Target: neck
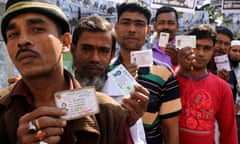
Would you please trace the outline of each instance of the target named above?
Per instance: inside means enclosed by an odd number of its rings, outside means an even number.
[[[39,76],[38,78],[34,79],[29,79],[23,78],[23,80],[29,89],[32,94],[34,99],[34,103],[35,107],[44,106],[42,105],[49,106],[55,106],[54,98],[54,94],[55,92],[63,90],[68,89],[68,85],[64,78],[64,74],[63,69],[62,69],[61,73],[57,72],[50,74],[47,76]]]
[[[132,52],[123,48],[120,48],[120,53],[122,57],[123,60],[123,64],[127,65],[128,64],[132,63],[131,62],[130,59],[131,61],[130,56],[130,52]]]
[[[206,68],[205,69],[199,70],[193,69],[191,73],[192,76],[196,78],[199,78],[208,74],[208,72]]]

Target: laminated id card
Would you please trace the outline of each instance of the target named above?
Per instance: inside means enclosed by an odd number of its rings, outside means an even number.
[[[137,84],[137,83],[135,79],[127,70],[121,63],[120,65],[119,65],[114,69],[108,73],[108,77],[113,81],[122,93],[124,96],[129,97],[131,92],[135,91],[134,90],[134,85]]]
[[[96,96],[96,92],[94,87],[85,87],[83,88],[71,90],[68,90],[55,93],[55,100],[57,107],[61,108],[65,108],[67,110],[67,114],[61,117],[64,119],[69,120],[77,119],[88,115],[92,115],[98,113],[99,111],[99,107],[98,102]]]

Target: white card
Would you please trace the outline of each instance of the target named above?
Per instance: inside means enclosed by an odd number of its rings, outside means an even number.
[[[196,36],[192,35],[178,35],[180,36],[176,36],[176,48],[183,49],[181,48],[187,47],[196,48]]]
[[[223,69],[228,70],[226,71],[231,71],[231,69],[229,59],[226,53],[225,55],[217,56],[214,57],[214,60],[216,64],[217,70],[218,71],[222,70]]]
[[[98,113],[99,111],[99,107],[98,102],[96,96],[96,92],[94,87],[85,87],[85,88],[70,90],[63,91],[55,93],[55,100],[57,107],[64,108],[66,108],[67,112],[67,114],[61,117],[64,119],[69,120],[77,119],[88,115],[92,115]]]
[[[158,45],[160,47],[166,47],[169,41],[169,33],[161,32],[160,35]]]
[[[124,96],[129,97],[131,92],[135,91],[134,90],[134,85],[137,84],[136,80],[134,78],[121,63],[120,65],[119,65],[114,69],[108,73],[108,77],[118,86]]]
[[[134,51],[131,51],[131,63],[134,63],[138,65],[138,67],[142,67],[151,66],[149,65],[153,64],[152,50],[150,49],[146,50]]]

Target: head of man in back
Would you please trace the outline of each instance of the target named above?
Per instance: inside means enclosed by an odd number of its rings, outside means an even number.
[[[223,26],[217,26],[216,29],[217,34],[215,46],[214,44],[214,56],[218,56],[226,54],[228,54],[228,52],[230,48],[231,44],[232,39],[233,41],[233,33],[227,28]]]
[[[63,66],[62,61],[62,54],[65,48],[69,46],[70,42],[70,28],[66,17],[60,8],[54,5],[48,3],[44,1],[24,0],[9,0],[6,5],[6,10],[2,18],[1,29],[2,34],[5,42],[7,46],[9,55],[16,67],[20,72],[24,80],[27,76],[29,78],[38,76],[43,74],[49,72],[53,71]]]
[[[141,3],[136,3],[130,2],[128,3],[121,3],[123,4],[117,6],[117,10],[118,14],[117,23],[115,24],[115,28],[117,36],[117,40],[120,46],[120,48],[126,50],[124,51],[140,50],[144,44],[145,40],[151,29],[149,25],[150,22],[151,12],[148,6]]]
[[[155,14],[154,29],[156,33],[157,31],[157,36],[159,37],[161,32],[165,32],[170,34],[169,38],[169,42],[170,41],[174,40],[179,27],[178,18],[178,14],[176,10],[174,8],[166,6],[160,7],[162,8],[157,9],[156,16]]]
[[[240,60],[240,40],[233,40],[231,41],[231,45],[228,55],[229,55],[229,59],[233,67],[235,67],[239,66]]]
[[[116,41],[115,34],[110,23],[102,17],[96,16],[92,16],[88,17],[85,17],[79,20],[76,28],[73,33],[71,51],[73,58],[73,67],[76,79],[80,82],[82,86],[86,86],[93,85],[95,86],[97,90],[101,90],[105,82],[107,69],[110,62],[115,53],[115,45]]]

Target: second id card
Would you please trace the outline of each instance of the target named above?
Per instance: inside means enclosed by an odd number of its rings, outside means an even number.
[[[131,92],[135,91],[134,90],[134,85],[137,84],[136,80],[134,78],[121,63],[120,65],[119,65],[114,69],[108,73],[108,77],[115,83],[120,90],[124,96],[129,97]]]
[[[88,115],[92,115],[98,113],[99,111],[98,101],[97,101],[95,88],[93,87],[87,87],[83,88],[71,90],[68,90],[55,93],[55,100],[57,107],[61,108],[65,108],[67,110],[67,114],[61,117],[64,119],[69,120],[77,119]]]
[[[227,54],[224,55],[219,56],[215,56],[214,58],[214,62],[215,61],[217,69],[217,71],[219,71],[223,69],[228,70],[226,71],[231,71],[231,69],[229,59]]]
[[[138,65],[138,67],[142,67],[151,66],[149,65],[153,64],[152,50],[148,49],[149,50],[132,51],[131,52],[131,63],[134,63]]]
[[[176,48],[183,49],[181,48],[187,47],[196,48],[196,36],[192,35],[178,35],[180,36],[176,36]]]

